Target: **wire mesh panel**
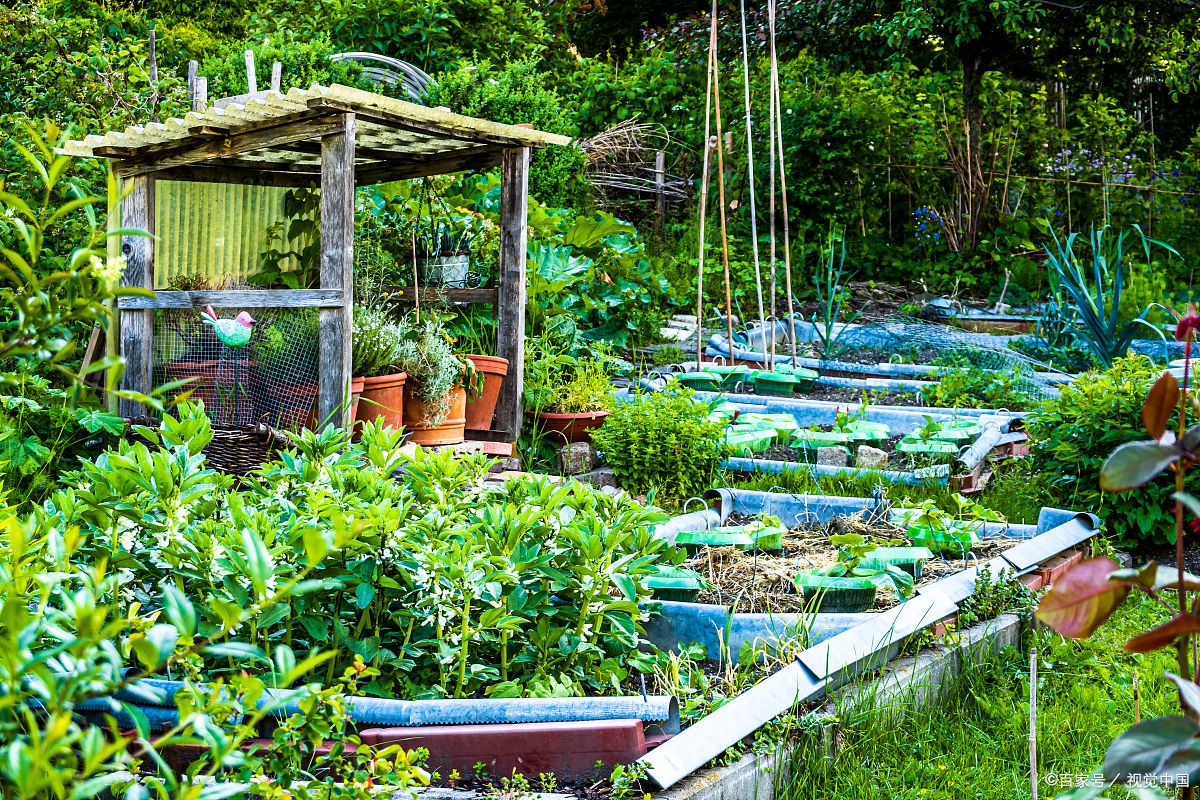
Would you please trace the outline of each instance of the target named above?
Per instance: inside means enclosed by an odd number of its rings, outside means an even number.
[[[230,323],[244,310],[253,319],[247,344],[235,347],[223,342],[215,325],[206,323],[199,309],[165,309],[155,312],[154,341],[154,384],[180,380],[190,381],[181,391],[191,391],[193,399],[203,400],[208,415],[217,426],[243,426],[264,422],[279,429],[298,430],[313,422],[318,392],[318,313],[316,309],[244,308],[217,309],[218,318]]]

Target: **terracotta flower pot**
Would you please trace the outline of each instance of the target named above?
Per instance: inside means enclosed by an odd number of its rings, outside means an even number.
[[[361,423],[380,420],[388,427],[399,428],[404,424],[403,410],[404,406],[404,388],[407,377],[407,373],[401,372],[388,375],[364,378],[358,404],[355,413],[355,419]]]
[[[446,419],[439,425],[431,425],[423,403],[413,393],[413,384],[409,383],[405,388],[405,400],[403,410],[404,427],[410,434],[409,441],[425,446],[461,444],[465,439],[466,390],[460,386],[454,387],[450,393],[450,410]]]
[[[478,355],[467,355],[466,357],[473,363],[477,371],[483,374],[483,385],[482,394],[474,399],[468,399],[466,407],[466,429],[486,431],[491,429],[499,394],[508,370],[509,363],[507,359],[492,356]]]
[[[190,383],[179,390],[181,393],[190,391],[192,399],[203,401],[206,407],[210,407],[215,399],[215,386],[219,363],[215,360],[203,360],[201,361],[175,361],[167,363],[162,366],[164,381],[169,382],[180,380],[189,379]]]
[[[605,411],[589,412],[572,414],[543,412],[538,414],[542,429],[553,438],[564,443],[570,443],[586,441],[590,441],[592,431],[600,427],[610,412]]]
[[[360,398],[364,389],[365,379],[360,377],[352,377],[350,385],[350,403],[348,423],[352,426],[358,418],[358,411]]]

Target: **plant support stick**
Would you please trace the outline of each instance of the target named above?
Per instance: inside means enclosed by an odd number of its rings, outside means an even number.
[[[703,280],[705,253],[705,228],[712,142],[711,137],[711,113],[712,81],[716,41],[716,21],[714,16],[710,25],[708,64],[706,88],[704,146],[699,215],[699,228],[698,232],[699,244],[697,272],[697,293],[696,316],[697,334],[696,357],[697,369],[700,369],[704,344],[703,329]]]
[[[1037,748],[1036,735],[1037,705],[1037,647],[1031,648],[1030,659],[1030,695],[1029,752],[1031,791],[1031,800],[1037,800],[1038,794]]]

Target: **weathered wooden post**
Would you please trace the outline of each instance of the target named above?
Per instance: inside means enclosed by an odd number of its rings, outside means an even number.
[[[344,114],[339,131],[324,135],[321,140],[320,217],[320,289],[338,289],[343,293],[340,307],[320,308],[318,360],[319,365],[318,424],[322,426],[329,424],[342,425],[347,423],[351,358],[355,168],[355,114]]]
[[[497,328],[497,354],[509,362],[508,375],[502,387],[495,417],[497,429],[508,431],[510,441],[519,439],[523,416],[523,369],[525,326],[527,231],[528,217],[528,175],[530,152],[528,147],[504,149],[501,160],[501,192],[499,270],[496,316]]]
[[[153,309],[121,309],[118,320],[120,343],[120,351],[125,361],[125,368],[120,389],[148,394],[152,389],[152,349]],[[151,173],[138,175],[125,179],[126,194],[122,203],[121,222],[123,228],[141,229],[154,234],[154,177]],[[122,285],[154,289],[154,239],[144,236],[122,236],[121,250],[126,262]],[[118,404],[119,413],[127,418],[145,414],[144,406],[133,400],[122,398]]]

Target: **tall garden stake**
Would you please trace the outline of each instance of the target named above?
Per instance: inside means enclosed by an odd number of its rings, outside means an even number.
[[[697,273],[697,292],[696,315],[697,337],[696,356],[697,370],[701,366],[704,343],[703,328],[703,279],[705,255],[705,229],[711,157],[711,105],[713,69],[716,46],[716,29],[714,16],[710,29],[706,90],[704,148],[699,215],[699,245]]]
[[[725,296],[725,310],[730,364],[734,359],[734,344],[732,314],[731,281],[727,229],[723,155],[724,145],[719,97],[719,79],[718,62],[716,58],[716,32],[718,8],[716,0],[714,0],[712,8],[712,24],[710,60],[712,71],[713,109],[715,120],[715,131],[717,158],[719,214]]]
[[[776,152],[774,144],[778,122],[775,115],[774,92],[775,75],[777,70],[775,32],[775,0],[768,0],[768,13],[770,36],[770,74],[768,94],[768,141],[769,163],[769,248],[770,282],[770,320],[771,318],[769,368],[774,370],[776,355],[777,305],[776,220]]]
[[[793,367],[797,357],[797,347],[794,317],[794,306],[790,252],[790,224],[788,208],[782,126],[782,118],[777,53],[775,45],[775,18],[773,12],[769,17],[771,44],[771,102],[774,108],[776,124],[775,128],[778,162],[783,233],[783,243],[785,275],[785,287],[788,315],[788,328],[790,332],[790,351]]]
[[[1035,646],[1030,653],[1030,689],[1029,734],[1029,752],[1031,791],[1031,800],[1037,800],[1038,796],[1037,743],[1036,731],[1037,713],[1037,650]]]
[[[766,330],[757,223],[753,137],[751,106],[748,45],[745,5],[744,0],[739,2],[742,49],[742,57],[747,154],[748,164],[747,169],[753,261],[760,329]]]

